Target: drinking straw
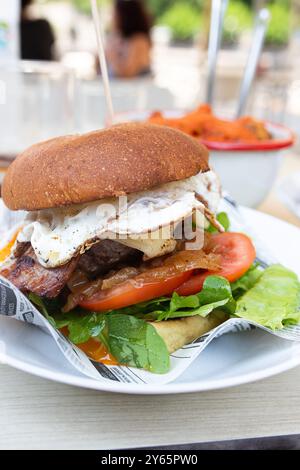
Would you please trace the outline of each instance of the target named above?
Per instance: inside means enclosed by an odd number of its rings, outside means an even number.
[[[236,116],[239,117],[244,114],[247,102],[255,75],[258,63],[261,53],[263,46],[268,24],[270,19],[270,13],[266,8],[262,8],[257,14],[255,27],[251,46],[248,57],[240,92]]]
[[[96,34],[97,42],[98,55],[100,64],[103,83],[108,115],[108,121],[111,125],[114,120],[114,112],[111,93],[109,77],[104,45],[104,37],[103,32],[102,21],[99,8],[96,0],[90,0],[94,25]]]
[[[228,0],[212,0],[211,15],[209,38],[208,55],[208,75],[207,82],[206,99],[206,103],[212,104],[214,95],[214,90],[216,70],[217,60],[218,53],[220,48],[222,35],[223,25],[225,13],[227,8]]]

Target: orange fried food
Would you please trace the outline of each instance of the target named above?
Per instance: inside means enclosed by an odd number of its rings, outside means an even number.
[[[261,141],[271,139],[272,137],[266,128],[263,122],[247,116],[230,121],[218,118],[213,114],[210,106],[205,104],[199,107],[195,110],[177,118],[167,118],[163,116],[161,112],[156,112],[151,115],[148,121],[154,124],[164,125],[176,128],[191,136],[200,138],[204,141],[225,142],[242,142],[244,143]]]

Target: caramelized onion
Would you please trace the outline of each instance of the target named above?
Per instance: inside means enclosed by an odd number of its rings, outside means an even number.
[[[88,279],[84,272],[79,269],[78,269],[73,272],[73,273],[68,282],[67,285],[71,292],[75,293],[80,291],[84,285],[86,285],[88,281]]]
[[[89,281],[85,274],[79,270],[76,271],[71,278],[68,283],[68,287],[72,293],[68,297],[67,304],[64,306],[63,311],[67,312],[71,310],[77,306],[82,299],[92,297],[97,291],[104,289],[109,289],[137,275],[139,272],[136,268],[132,267],[126,267],[114,273],[105,279],[99,278],[93,281]]]
[[[71,293],[68,297],[67,303],[63,309],[64,312],[68,312],[77,306],[82,298],[90,297],[94,294],[101,289],[103,280],[101,278],[94,281],[89,281],[85,274],[81,270],[76,270],[70,279],[67,285],[71,292]]]
[[[217,271],[219,267],[219,256],[213,253],[207,253],[202,250],[181,250],[172,255],[167,255],[163,257],[157,258],[149,262],[142,263],[138,268],[134,267],[125,267],[105,278],[98,279],[94,281],[88,281],[86,277],[82,272],[78,271],[73,275],[68,284],[71,293],[68,298],[64,311],[69,311],[84,299],[88,299],[101,290],[107,291],[129,280],[136,286],[141,286],[145,284],[157,281],[161,281],[185,272],[200,269]]]
[[[145,268],[145,265],[142,266],[142,271],[139,275],[132,279],[132,282],[145,283],[153,281],[166,279],[180,273],[197,269],[214,270],[218,270],[219,266],[219,256],[212,253],[207,254],[202,250],[184,250],[176,253],[161,260],[161,264],[153,267],[153,262],[151,267]]]
[[[138,269],[134,267],[127,267],[118,271],[111,276],[103,280],[101,289],[103,290],[112,288],[114,286],[126,281],[127,280],[138,275],[139,273]]]

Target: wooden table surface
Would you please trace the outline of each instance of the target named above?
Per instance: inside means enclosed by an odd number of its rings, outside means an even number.
[[[300,433],[300,367],[280,375],[255,383],[217,391],[184,395],[158,396],[134,396],[103,393],[67,386],[31,376],[1,364],[0,372],[0,448],[45,449],[109,449],[206,441],[236,438]],[[259,209],[283,219],[300,227],[300,221],[281,204],[273,190]],[[300,158],[289,156],[285,161],[281,176],[300,169]]]

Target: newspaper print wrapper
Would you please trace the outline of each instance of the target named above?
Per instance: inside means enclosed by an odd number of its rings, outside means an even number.
[[[0,277],[0,314],[5,315],[29,323],[36,325],[51,335],[57,347],[63,354],[68,362],[81,373],[98,381],[107,381],[111,380],[128,383],[165,384],[174,380],[182,374],[208,345],[214,339],[226,333],[259,328],[271,334],[290,341],[300,341],[300,326],[287,327],[280,330],[274,331],[244,319],[238,318],[231,318],[190,344],[185,346],[171,355],[171,367],[169,373],[162,375],[155,374],[135,368],[124,366],[108,366],[91,360],[77,347],[52,326],[26,297],[8,281]],[[245,232],[251,236],[256,246],[257,252],[257,260],[264,268],[277,261],[266,249],[261,241],[243,219],[237,205],[225,194],[221,204],[220,211],[226,211],[231,221],[231,230]],[[6,209],[0,199],[0,235],[1,245],[11,237],[23,220],[23,214],[15,214]]]

